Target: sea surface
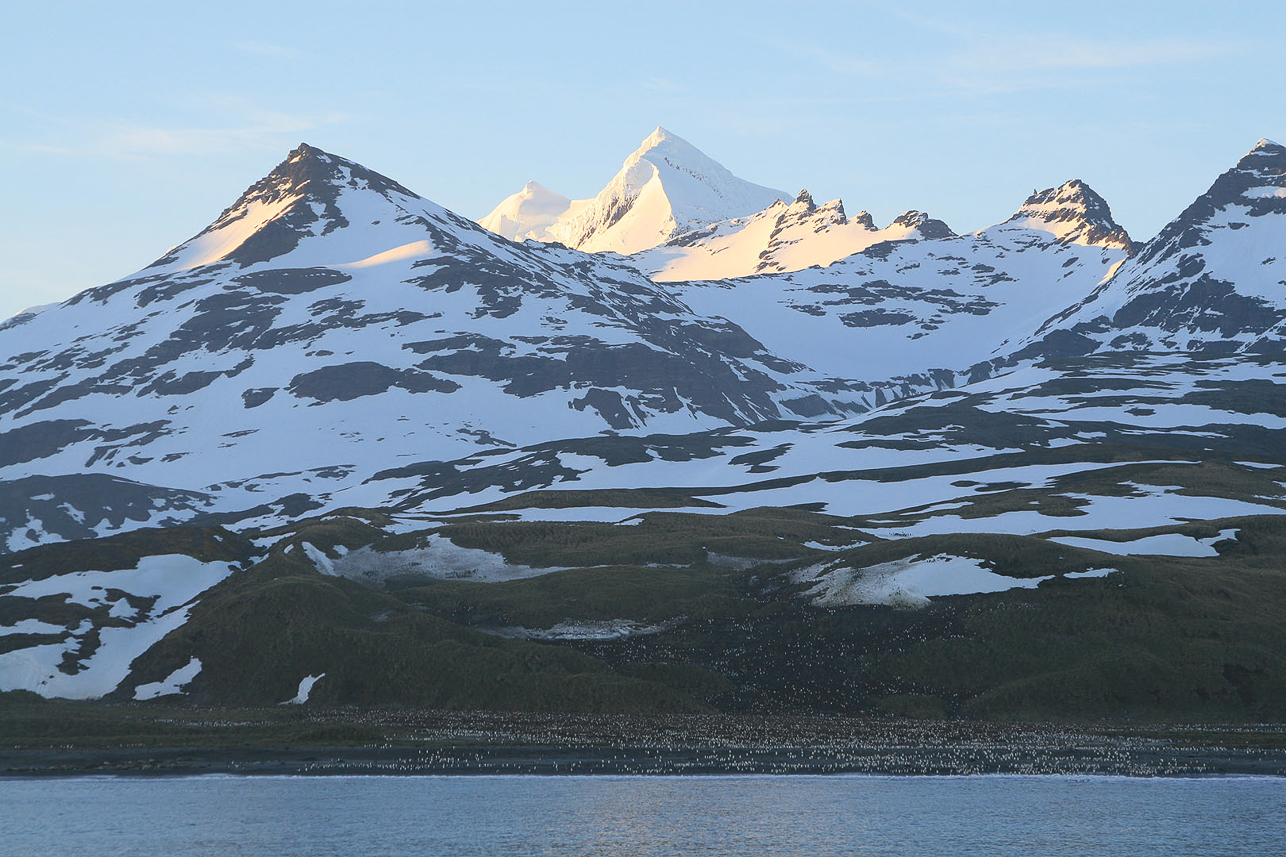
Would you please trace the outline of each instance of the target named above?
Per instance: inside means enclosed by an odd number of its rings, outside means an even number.
[[[1269,855],[1286,853],[1286,779],[1259,777],[1171,779],[1135,779],[1100,776],[1039,776],[898,777],[844,776],[581,777],[526,776],[78,778],[0,779],[0,853],[7,855],[164,855],[170,857],[189,855],[551,855],[1008,855]]]

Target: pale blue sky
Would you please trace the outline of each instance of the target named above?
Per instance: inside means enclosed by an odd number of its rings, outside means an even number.
[[[1007,218],[1031,190],[1082,177],[1107,198],[1120,222],[1138,239],[1149,238],[1262,136],[1286,141],[1285,7],[1275,2],[1245,2],[1225,12],[1212,3],[912,3],[652,2],[612,8],[600,3],[119,2],[31,3],[7,10],[0,48],[0,173],[5,203],[0,213],[0,317],[127,275],[200,230],[301,140],[354,159],[467,216],[477,218],[531,178],[574,198],[594,194],[658,123],[686,139],[745,179],[793,192],[805,186],[820,200],[841,196],[850,212],[868,208],[882,224],[908,208],[925,210],[962,232]]]

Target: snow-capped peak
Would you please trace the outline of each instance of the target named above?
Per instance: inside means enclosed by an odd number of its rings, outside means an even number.
[[[238,201],[222,215],[217,223],[258,201],[270,201],[294,195],[306,195],[314,201],[333,201],[341,188],[366,189],[386,196],[393,192],[412,199],[419,196],[391,179],[354,162],[302,142],[298,147],[290,152],[285,160],[244,193]]]
[[[774,201],[790,202],[790,195],[744,181],[686,141],[658,126],[625,161],[617,174],[594,199],[571,202],[540,235],[526,235],[554,241],[589,252],[612,251],[627,254],[645,250],[701,226],[758,212]],[[491,229],[491,214],[482,222]],[[536,231],[530,227],[518,235]]]
[[[873,217],[868,211],[862,210],[852,217],[850,222],[862,225],[865,228],[870,231],[876,231],[876,227]],[[835,200],[841,212],[843,211],[842,202]]]
[[[23,309],[6,319],[0,319],[0,331],[26,323],[45,312],[59,305],[58,303],[50,303],[32,306]]]
[[[1234,168],[1236,172],[1253,174],[1256,178],[1275,186],[1286,184],[1286,147],[1267,139],[1261,139],[1238,163]]]
[[[325,235],[350,224],[347,209],[368,214],[373,203],[395,217],[399,203],[414,202],[417,208],[432,209],[435,213],[443,210],[389,178],[346,159],[329,153],[303,142],[276,167],[248,189],[206,229],[149,266],[150,271],[182,271],[223,261],[234,262],[244,266],[273,259],[293,250],[304,238]]]
[[[677,136],[672,134],[664,128],[658,125],[651,133],[650,135],[643,140],[635,154],[647,151],[660,145],[669,140],[675,140],[685,145],[690,145]]]
[[[544,239],[547,228],[566,212],[573,203],[568,198],[546,188],[534,181],[529,181],[522,190],[506,198],[485,217],[477,221],[482,227],[511,240]]]
[[[790,272],[833,263],[880,243],[952,237],[954,233],[944,223],[918,211],[908,211],[882,230],[877,228],[870,214],[864,211],[849,220],[841,200],[835,199],[818,206],[808,191],[802,189],[792,203],[778,200],[754,215],[721,221],[674,238],[666,244],[634,255],[629,261],[657,281],[725,279],[763,273]]]
[[[1190,215],[1198,213],[1194,208],[1200,208],[1204,211],[1203,201],[1218,209],[1234,204],[1254,206],[1262,204],[1256,201],[1275,199],[1286,200],[1286,147],[1267,139],[1260,139],[1234,166],[1219,177],[1204,196],[1198,199],[1190,209],[1182,214],[1179,219],[1192,219]],[[1285,210],[1279,204],[1274,210]]]
[[[35,305],[25,308],[14,314],[11,318],[18,318],[33,317],[42,313],[54,307],[59,305],[57,302],[47,303],[48,304]]]
[[[1075,178],[1057,187],[1033,192],[1013,216],[999,226],[1003,228],[1024,228],[1050,233],[1059,244],[1079,244],[1120,248],[1129,251],[1133,245],[1127,232],[1114,221],[1107,202],[1083,181]]]

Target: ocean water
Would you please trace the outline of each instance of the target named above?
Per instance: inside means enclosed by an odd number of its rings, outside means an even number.
[[[594,777],[485,776],[449,777],[297,777],[87,778],[0,780],[0,853],[7,855],[149,855],[356,855],[830,855],[1025,855],[1286,855],[1286,778],[1131,779],[1112,777],[892,777],[856,776]]]

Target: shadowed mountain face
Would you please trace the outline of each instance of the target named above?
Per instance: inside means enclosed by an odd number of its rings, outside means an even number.
[[[1286,698],[1271,622],[1229,615],[1201,581],[1214,580],[1238,607],[1276,600],[1286,505],[1281,346],[1286,150],[1264,141],[1153,240],[1138,250],[1096,193],[1078,180],[1032,195],[1008,221],[962,236],[916,211],[883,228],[805,193],[728,216],[688,208],[683,234],[629,258],[501,238],[357,164],[303,144],[204,230],[135,275],[0,325],[0,617],[0,686],[59,696],[149,699],[166,696],[260,705],[309,697],[330,702],[633,710],[802,710],[1054,713],[1068,686],[1088,713],[1130,708],[1261,716]],[[603,235],[648,213],[652,190],[671,202],[687,145],[665,133],[625,168],[621,194],[586,221]],[[745,256],[757,276],[659,282],[676,270]],[[1138,696],[1129,669],[1172,662],[1176,682]],[[531,187],[504,217],[547,216],[562,203]],[[1120,676],[1103,664],[1119,644],[1078,627],[1083,614],[1122,631]],[[1016,656],[1007,629],[1020,628],[1048,665]],[[952,640],[986,639],[974,656]],[[798,264],[814,251],[826,267]]]

